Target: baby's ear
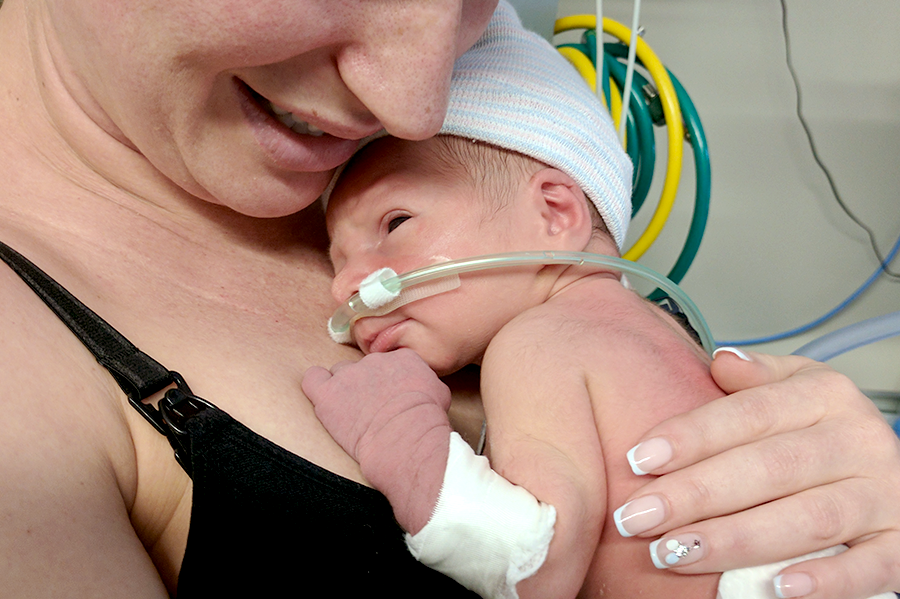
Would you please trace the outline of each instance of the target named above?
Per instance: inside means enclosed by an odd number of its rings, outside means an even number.
[[[540,215],[543,233],[552,247],[572,251],[581,251],[586,247],[591,237],[592,229],[592,220],[587,204],[588,200],[578,184],[570,177],[558,169],[546,167],[534,174],[529,183],[529,192]]]

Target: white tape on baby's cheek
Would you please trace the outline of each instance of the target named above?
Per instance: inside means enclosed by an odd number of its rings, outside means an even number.
[[[416,559],[428,566],[449,576],[467,588],[487,598],[517,599],[516,584],[534,574],[545,561],[553,534],[556,512],[552,506],[540,502],[524,488],[514,485],[492,470],[486,458],[476,455],[457,433],[452,433],[447,469],[434,513],[426,526],[415,535],[406,535],[407,546]]]

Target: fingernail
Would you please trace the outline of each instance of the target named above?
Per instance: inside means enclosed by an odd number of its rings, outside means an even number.
[[[751,362],[751,358],[745,353],[737,348],[725,346],[717,348],[713,353],[713,360],[721,352],[725,352],[733,354],[739,358],[744,361]]]
[[[813,580],[807,574],[801,573],[792,573],[776,576],[773,581],[775,592],[778,598],[781,599],[800,597],[810,594],[815,590]]]
[[[614,513],[614,521],[620,534],[624,537],[630,537],[651,529],[661,524],[666,518],[664,503],[659,496],[649,495],[629,502],[617,509]]]
[[[706,544],[704,538],[700,535],[692,533],[686,533],[673,536],[664,537],[655,541],[650,544],[650,556],[657,569],[666,569],[678,565],[687,565],[698,561],[706,555]]]
[[[635,475],[645,475],[669,462],[672,458],[673,452],[671,444],[666,440],[662,438],[652,438],[633,447],[627,454],[627,459]]]

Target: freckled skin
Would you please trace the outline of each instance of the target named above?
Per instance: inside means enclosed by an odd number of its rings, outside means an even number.
[[[380,129],[415,138],[431,136],[439,128],[453,61],[483,32],[495,1],[266,0],[250,3],[227,0],[188,0],[171,4],[138,0],[5,0],[0,11],[0,180],[0,238],[33,261],[156,360],[182,373],[195,391],[265,438],[339,475],[364,483],[357,464],[327,435],[300,390],[300,375],[310,365],[359,358],[359,352],[333,344],[323,328],[333,306],[329,296],[332,275],[322,212],[314,202],[329,181],[342,147]],[[192,482],[176,463],[167,441],[131,408],[111,377],[22,281],[6,268],[0,269],[0,376],[5,414],[0,452],[0,576],[19,597],[167,597],[175,591],[191,517]],[[276,102],[327,133],[321,137],[295,135],[266,115],[261,97]],[[411,24],[401,39],[390,35],[400,22]]]

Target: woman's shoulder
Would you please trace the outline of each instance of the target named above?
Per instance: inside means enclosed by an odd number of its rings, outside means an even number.
[[[130,434],[129,419],[123,410],[123,397],[110,377],[71,333],[12,271],[0,264],[0,405],[4,405],[0,442],[0,511],[5,517],[0,520],[0,562],[7,564],[1,575],[28,596],[27,588],[47,588],[57,576],[61,584],[68,580],[98,585],[97,589],[74,589],[70,596],[90,595],[105,596],[112,589],[123,591],[139,580],[145,586],[144,596],[160,595],[164,589],[130,521],[137,494],[136,450]],[[90,551],[72,552],[73,547],[91,547]],[[51,569],[44,568],[48,562],[58,565]],[[100,592],[100,580],[107,586]]]

